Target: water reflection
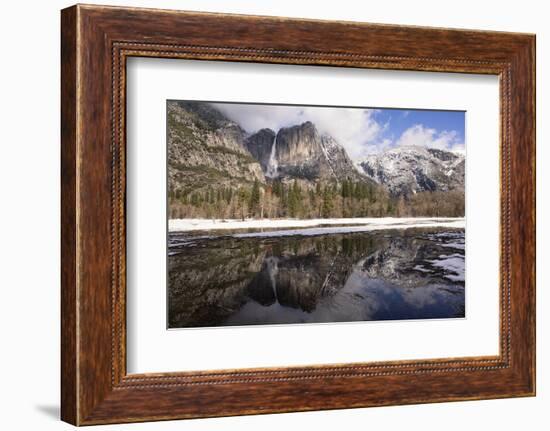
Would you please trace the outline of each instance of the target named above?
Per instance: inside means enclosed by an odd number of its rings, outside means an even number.
[[[189,237],[172,233],[170,237],[168,280],[169,284],[169,328],[238,325],[303,323],[464,317],[464,230],[420,229],[408,229],[301,237],[237,238],[229,236],[211,238],[204,236]]]

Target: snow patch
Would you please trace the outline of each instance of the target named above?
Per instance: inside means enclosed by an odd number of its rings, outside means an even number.
[[[413,267],[414,270],[426,273],[431,273],[431,271],[430,270],[426,268],[421,265],[417,265]]]
[[[238,238],[263,237],[262,238],[292,236],[314,236],[332,234],[341,234],[348,233],[365,232],[390,229],[401,229],[433,227],[462,228],[463,224],[459,222],[455,222],[415,223],[378,224],[371,224],[356,226],[322,227],[311,228],[291,229],[262,232],[255,232],[236,234],[231,236]]]
[[[434,267],[439,267],[446,271],[451,273],[444,276],[448,279],[452,281],[465,281],[464,274],[465,268],[464,255],[454,254],[447,256],[442,255],[439,260],[434,260],[430,261]]]
[[[308,228],[335,225],[358,225],[363,227],[376,228],[380,229],[385,228],[430,227],[444,227],[465,228],[465,218],[441,218],[415,217],[405,218],[386,217],[382,218],[343,218],[321,219],[248,219],[244,220],[228,219],[170,219],[168,223],[169,232],[207,230],[263,229],[284,228]]]
[[[320,145],[323,153],[326,159],[334,177],[336,177],[335,171],[334,170],[332,166],[332,160],[330,156],[326,147],[328,139],[328,137],[323,137],[320,141]]]

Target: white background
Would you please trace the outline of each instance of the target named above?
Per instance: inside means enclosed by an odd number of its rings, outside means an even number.
[[[127,223],[128,373],[340,363],[470,356],[498,355],[499,297],[499,229],[496,221],[499,217],[499,82],[497,76],[395,71],[382,71],[345,68],[233,63],[141,58],[128,62],[128,119],[127,166],[128,174]],[[184,99],[332,105],[466,110],[466,319],[338,323],[334,324],[279,325],[166,330],[166,129],[166,99]]]
[[[29,429],[52,430],[71,428],[57,420],[59,405],[59,49],[59,10],[70,2],[53,0],[49,1],[6,2],[3,6],[0,22],[2,49],[0,115],[0,187],[2,207],[0,214],[0,284],[4,295],[0,314],[2,333],[0,400],[2,407],[0,426],[8,430]],[[541,168],[550,164],[550,151],[547,145],[550,129],[545,119],[550,118],[549,83],[550,28],[544,2],[534,0],[486,2],[463,0],[459,2],[417,1],[360,2],[353,0],[322,2],[287,0],[242,1],[230,0],[165,1],[141,0],[111,2],[105,0],[101,3],[126,5],[331,19],[343,19],[387,23],[532,32],[537,32],[538,202],[538,305],[538,397],[532,398],[469,402],[216,419],[100,427],[95,429],[194,430],[362,429],[453,430],[462,431],[484,427],[501,430],[547,429],[550,422],[549,317],[550,299],[544,288],[549,282],[549,271],[543,264],[549,260],[550,229],[541,221],[550,217],[550,196],[546,189],[550,184],[550,171]]]

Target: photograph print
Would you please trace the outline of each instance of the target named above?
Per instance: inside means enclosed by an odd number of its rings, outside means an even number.
[[[167,310],[168,329],[207,327],[465,318],[465,111],[264,104],[170,100],[166,104],[167,126]]]

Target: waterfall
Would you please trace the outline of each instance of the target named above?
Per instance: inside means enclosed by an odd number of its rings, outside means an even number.
[[[278,302],[277,287],[276,281],[276,277],[278,270],[278,264],[277,259],[271,256],[266,259],[266,263],[269,276],[271,281],[271,285],[274,295],[276,302]]]
[[[276,157],[276,153],[277,135],[275,135],[273,142],[266,172],[266,176],[271,178],[275,178],[277,176],[278,172],[278,162]]]

